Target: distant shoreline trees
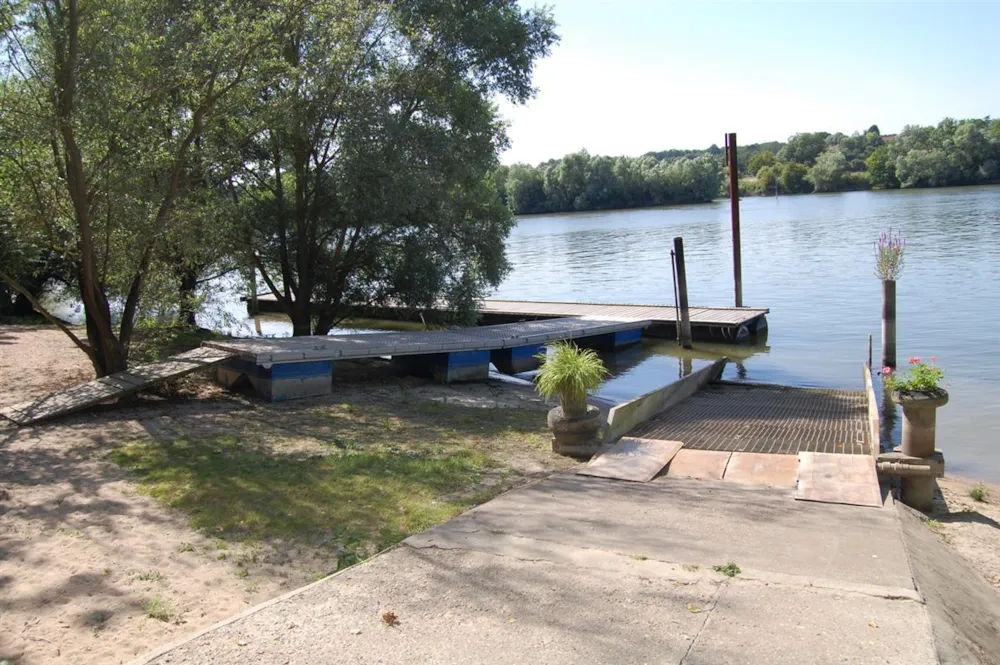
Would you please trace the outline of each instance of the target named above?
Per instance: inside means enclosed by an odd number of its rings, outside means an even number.
[[[907,125],[898,135],[882,135],[877,125],[853,134],[816,132],[794,134],[787,142],[770,142],[738,146],[741,196],[989,184],[1000,183],[1000,120],[987,119],[943,120],[936,126]],[[634,157],[593,156],[583,151],[534,166],[523,164],[505,165],[498,168],[494,177],[501,200],[517,214],[532,214],[651,207],[660,205],[702,203],[728,195],[724,151],[716,145],[704,150],[667,150]]]

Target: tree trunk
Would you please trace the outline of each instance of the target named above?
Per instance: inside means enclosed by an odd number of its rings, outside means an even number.
[[[189,268],[182,268],[180,272],[180,282],[179,286],[180,304],[180,318],[182,322],[191,327],[197,327],[196,314],[196,292],[198,280],[198,276],[196,272]]]
[[[289,315],[293,325],[293,336],[308,336],[312,334],[312,320],[310,303],[307,299],[302,301],[296,301],[293,305]]]

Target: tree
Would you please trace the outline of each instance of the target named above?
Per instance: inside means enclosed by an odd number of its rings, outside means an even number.
[[[810,178],[813,182],[816,192],[832,192],[840,190],[844,182],[848,167],[846,158],[839,148],[834,147],[826,150],[817,158],[815,164],[810,171]]]
[[[798,162],[807,165],[813,165],[818,157],[827,147],[826,140],[830,135],[826,132],[816,132],[812,133],[799,133],[791,137],[788,142],[778,153],[779,161]]]
[[[789,162],[782,165],[779,180],[779,184],[782,190],[789,193],[804,193],[811,190],[811,185],[808,180],[809,169],[804,165],[796,162]]]
[[[515,0],[473,0],[457,3],[435,0],[374,1],[314,0],[307,11],[290,16],[277,80],[261,89],[245,125],[261,127],[245,145],[242,170],[229,185],[246,221],[234,235],[292,321],[294,335],[325,334],[356,305],[385,303],[428,307],[442,299],[466,315],[488,287],[498,284],[507,270],[503,243],[513,224],[512,212],[500,202],[491,173],[497,166],[497,151],[506,145],[505,131],[492,100],[498,95],[520,104],[530,98],[532,65],[557,40],[549,11],[520,8]],[[524,194],[515,183],[509,191],[516,201]]]
[[[193,0],[182,4],[168,0],[108,0],[86,3],[75,0],[36,0],[4,4],[0,10],[1,38],[8,54],[0,95],[0,133],[11,139],[0,146],[3,157],[13,164],[24,191],[12,213],[16,235],[41,239],[44,248],[70,264],[86,317],[86,341],[59,322],[55,322],[90,359],[98,377],[125,369],[140,309],[154,305],[143,300],[162,274],[161,242],[176,224],[175,210],[187,191],[191,153],[251,70],[251,64],[279,28],[270,10],[237,0]],[[28,289],[8,272],[0,272],[0,278],[27,298]]]
[[[757,173],[756,176],[762,194],[768,194],[774,192],[778,183],[780,173],[780,169],[776,166],[763,166]]]
[[[755,154],[749,159],[747,167],[747,172],[756,175],[759,179],[759,172],[762,168],[775,166],[777,159],[772,151],[763,151]]]
[[[895,171],[895,165],[891,157],[889,149],[884,145],[876,148],[871,154],[865,162],[869,175],[872,187],[886,189],[899,187],[899,182],[896,178]]]

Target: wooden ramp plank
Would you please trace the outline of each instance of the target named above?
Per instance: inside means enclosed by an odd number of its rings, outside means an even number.
[[[745,484],[756,484],[774,487],[795,487],[798,460],[794,455],[759,453],[733,452],[730,458],[723,480],[727,482],[733,482]]]
[[[703,480],[722,480],[731,455],[729,451],[698,450],[684,448],[677,453],[670,463],[667,469],[667,475],[671,477],[685,477]]]
[[[877,507],[881,507],[883,503],[874,460],[870,455],[851,455],[805,452],[799,452],[798,486],[795,498],[799,500]]]
[[[673,458],[683,446],[683,442],[643,439],[624,437],[609,450],[594,459],[585,467],[577,471],[578,474],[640,482],[647,482],[653,479]]]
[[[202,347],[166,358],[163,362],[140,365],[124,371],[50,394],[38,399],[0,409],[0,415],[20,425],[28,425],[90,407],[109,399],[126,396],[166,379],[179,377],[197,370],[213,366],[235,356],[234,353],[206,347]]]

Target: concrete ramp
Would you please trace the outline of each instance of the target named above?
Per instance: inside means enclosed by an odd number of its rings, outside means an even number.
[[[162,362],[140,365],[130,369],[47,395],[39,399],[0,409],[0,415],[20,425],[28,425],[81,410],[107,400],[129,395],[168,379],[179,377],[198,370],[214,366],[235,356],[234,352],[202,347],[172,356]]]

